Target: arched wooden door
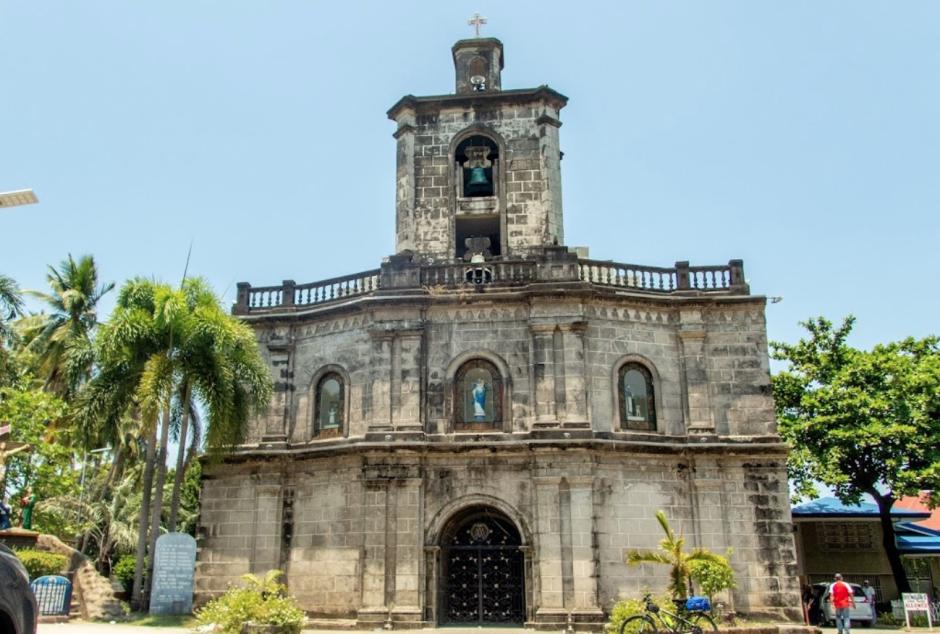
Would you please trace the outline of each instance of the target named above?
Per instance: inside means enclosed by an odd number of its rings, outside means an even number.
[[[524,562],[520,535],[511,521],[497,510],[483,507],[460,514],[452,520],[442,535],[441,614],[443,624],[523,624],[525,617]]]

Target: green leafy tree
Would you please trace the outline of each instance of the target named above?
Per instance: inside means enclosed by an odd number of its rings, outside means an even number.
[[[716,555],[715,560],[705,560],[693,561],[690,566],[692,579],[698,586],[701,592],[705,595],[714,603],[714,599],[720,592],[736,587],[734,572],[727,557]],[[728,555],[732,552],[729,548]]]
[[[846,343],[855,319],[849,316],[838,326],[821,317],[802,323],[810,335],[794,344],[772,342],[773,358],[787,362],[789,367],[772,378],[780,433],[793,447],[788,464],[790,477],[799,496],[815,497],[815,483],[829,485],[844,504],[856,504],[867,493],[878,506],[884,546],[899,591],[907,592],[911,589],[896,544],[891,509],[898,497],[917,494],[922,490],[940,491],[940,350],[937,337],[915,338],[875,346],[870,350],[855,349]]]
[[[38,499],[42,500],[67,494],[72,495],[79,489],[79,477],[75,467],[75,456],[66,437],[68,431],[58,424],[66,415],[68,408],[62,400],[53,394],[34,388],[30,377],[26,376],[13,385],[0,388],[0,421],[11,426],[10,440],[28,443],[31,449],[9,456],[5,462],[5,473],[0,486],[0,497],[10,497],[14,509],[18,507],[18,499],[31,487]],[[34,528],[69,539],[73,537],[74,517],[45,512],[38,507],[34,519]]]
[[[684,598],[688,596],[691,585],[693,565],[699,562],[727,563],[727,559],[704,548],[696,548],[688,552],[685,549],[685,539],[681,534],[677,535],[672,529],[664,512],[660,510],[656,512],[656,517],[666,536],[660,541],[659,550],[653,551],[629,550],[624,558],[629,565],[648,563],[662,564],[670,567],[670,580],[668,588],[674,599]]]
[[[102,296],[114,287],[113,283],[99,285],[97,268],[93,256],[85,255],[76,260],[70,255],[56,267],[49,266],[47,276],[50,292],[27,291],[46,305],[50,312],[28,316],[19,321],[17,328],[26,351],[34,361],[34,371],[48,389],[69,400],[76,394],[78,387],[90,377],[93,366],[92,333],[97,323],[97,305]]]

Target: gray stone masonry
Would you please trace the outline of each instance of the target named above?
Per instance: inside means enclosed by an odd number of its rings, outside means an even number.
[[[329,619],[354,619],[364,627],[392,620],[404,627],[438,623],[440,570],[437,539],[446,520],[467,506],[486,504],[515,521],[525,539],[527,621],[552,628],[572,620],[587,628],[599,623],[617,600],[665,587],[665,569],[623,563],[628,548],[654,548],[661,537],[653,513],[662,508],[690,542],[722,552],[730,546],[738,583],[732,599],[738,611],[780,618],[794,617],[798,602],[785,466],[786,448],[777,438],[770,391],[762,297],[729,294],[665,297],[568,289],[548,283],[488,293],[439,292],[369,298],[312,309],[308,314],[276,313],[251,318],[279,389],[268,414],[254,421],[247,443],[228,464],[208,469],[204,486],[196,596],[202,601],[222,591],[242,573],[278,568],[287,571],[289,587],[312,616]],[[456,432],[453,426],[454,375],[470,359],[487,359],[499,369],[505,384],[504,422],[490,433]],[[640,362],[652,371],[658,428],[650,433],[620,428],[616,371],[625,362]],[[340,435],[319,438],[314,428],[315,386],[326,370],[339,373],[345,382],[346,420]],[[288,494],[292,516],[283,515]]]
[[[479,605],[480,620],[498,621],[504,613],[543,629],[599,630],[616,601],[666,589],[668,568],[624,563],[628,549],[655,549],[662,535],[654,514],[661,508],[693,548],[730,549],[738,586],[729,597],[736,611],[775,619],[801,618],[785,464],[788,449],[778,438],[771,394],[763,298],[750,295],[740,260],[716,266],[653,267],[579,258],[564,246],[558,117],[568,98],[548,88],[502,90],[503,48],[497,39],[477,38],[454,45],[456,95],[403,98],[387,112],[396,125],[396,251],[379,269],[319,282],[262,287],[239,284],[235,312],[254,327],[276,389],[269,409],[251,422],[246,443],[222,464],[205,465],[196,583],[197,603],[220,594],[243,573],[284,570],[290,591],[319,626],[351,622],[361,628],[434,626],[447,621],[446,605]],[[499,414],[491,424],[458,413],[471,402],[462,370],[492,373],[487,406]],[[619,387],[621,372],[631,368],[647,379],[655,422],[627,411],[634,394]],[[509,580],[470,597],[473,569]],[[481,554],[491,526],[497,526],[505,540]],[[324,376],[342,385],[337,395],[316,393]],[[317,423],[318,399],[336,420]],[[477,564],[454,563],[472,549]],[[477,541],[454,544],[458,531]],[[450,618],[465,619],[460,607]]]

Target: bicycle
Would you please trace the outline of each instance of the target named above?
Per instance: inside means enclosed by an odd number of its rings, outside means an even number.
[[[711,616],[702,611],[688,611],[684,617],[681,609],[674,613],[663,610],[653,602],[650,594],[646,594],[643,599],[645,606],[645,613],[629,617],[621,625],[618,634],[657,634],[661,632],[667,632],[673,634],[707,634],[716,633],[718,629]]]

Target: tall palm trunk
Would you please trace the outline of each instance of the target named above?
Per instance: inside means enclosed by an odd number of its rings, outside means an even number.
[[[143,579],[147,547],[147,538],[149,522],[149,516],[153,479],[154,460],[156,453],[157,431],[155,423],[146,442],[146,451],[142,487],[142,496],[138,527],[138,540],[136,554],[135,571],[131,602],[131,606],[135,611],[141,609],[143,597]]]
[[[105,495],[110,492],[112,483],[120,473],[122,473],[125,457],[125,451],[123,446],[118,446],[115,452],[113,463],[105,480],[102,484],[95,492],[92,499],[92,503],[95,501],[100,502],[104,499]],[[99,573],[103,571],[102,565],[107,559],[109,554],[107,545],[108,535],[110,531],[111,517],[109,516],[105,521],[105,525],[103,529],[103,536],[98,546],[99,550],[98,555],[98,559],[99,563],[98,567]],[[85,531],[79,551],[84,553],[91,535],[89,531]]]
[[[184,388],[182,405],[183,409],[179,438],[179,443],[174,482],[168,526],[168,532],[175,532],[177,528],[181,489],[187,465],[185,458],[190,414],[190,386],[188,381]]]
[[[166,473],[166,459],[170,420],[170,399],[168,398],[164,408],[160,439],[155,460],[155,471],[156,477],[154,485],[154,499],[151,507],[152,511],[150,530],[149,552],[150,556],[147,565],[147,581],[145,585],[145,601],[148,607],[155,560],[156,543],[160,533],[161,520],[163,501],[163,490]]]

